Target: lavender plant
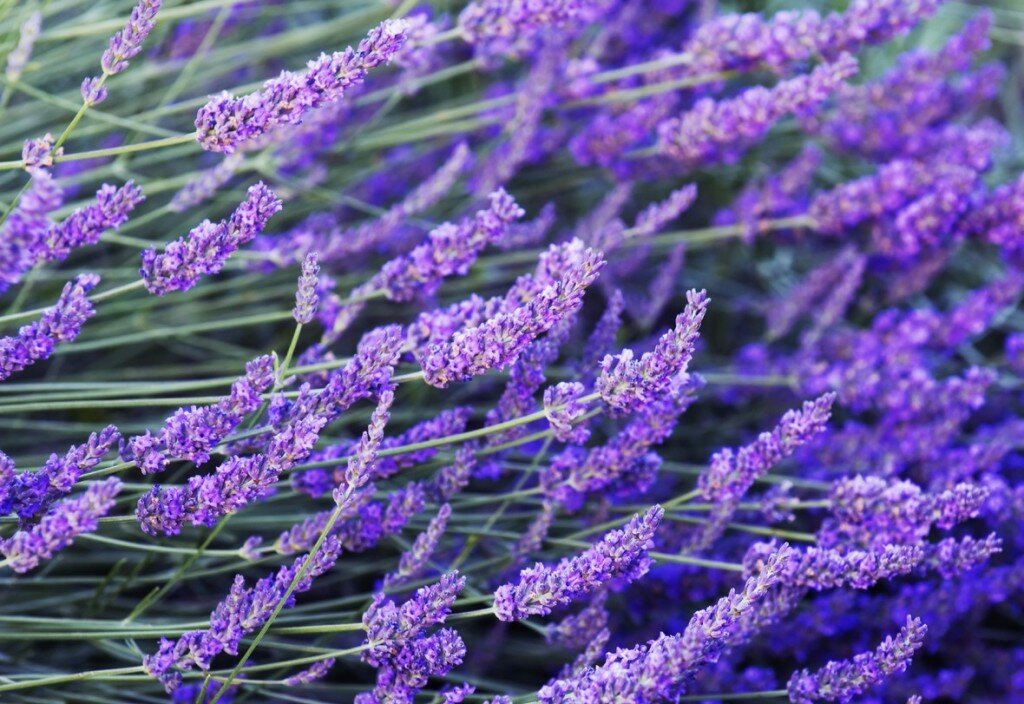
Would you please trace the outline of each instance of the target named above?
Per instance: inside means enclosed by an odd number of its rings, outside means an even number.
[[[0,701],[118,704],[264,702],[387,704],[654,704],[658,702],[1017,702],[1024,687],[1024,454],[1024,318],[1018,309],[1024,290],[1024,15],[1010,3],[874,0],[775,3],[683,0],[208,0],[0,1],[0,467]]]

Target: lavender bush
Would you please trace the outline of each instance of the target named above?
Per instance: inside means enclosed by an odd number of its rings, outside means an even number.
[[[22,0],[0,3],[5,70],[0,91],[0,655],[0,701],[97,703],[650,704],[661,702],[1019,702],[1024,691],[1024,383],[1024,52],[1024,12],[1013,3],[876,0],[759,3],[706,0]]]

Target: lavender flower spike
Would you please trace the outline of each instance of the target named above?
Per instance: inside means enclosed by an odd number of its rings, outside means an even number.
[[[372,30],[356,49],[349,48],[329,55],[325,54],[307,64],[308,69],[305,73],[284,72],[277,78],[267,81],[261,90],[239,98],[226,92],[212,98],[198,111],[195,121],[198,140],[203,149],[229,154],[281,126],[301,123],[306,113],[340,99],[349,87],[361,83],[369,69],[390,62],[405,42],[406,22],[401,20],[387,20]]]
[[[130,213],[144,200],[141,189],[129,181],[119,188],[105,183],[97,192],[94,202],[75,210],[62,222],[48,225],[45,232],[38,232],[38,239],[24,243],[26,254],[21,265],[23,272],[34,266],[46,262],[61,261],[76,249],[97,243],[104,231],[117,229],[127,221]]]
[[[753,442],[735,451],[727,448],[715,453],[706,472],[702,473],[698,479],[698,487],[703,498],[710,502],[730,502],[738,500],[749,488],[756,478],[768,471],[771,467],[824,430],[837,394],[829,392],[812,401],[805,402],[800,410],[787,410],[771,433],[763,433]]]
[[[829,662],[824,668],[813,673],[807,670],[794,673],[787,686],[790,700],[794,704],[810,704],[821,701],[845,703],[894,674],[905,670],[914,654],[922,646],[927,627],[918,619],[909,616],[906,624],[895,637],[887,637],[874,652],[861,653],[850,660]]]
[[[38,321],[22,327],[17,335],[0,338],[0,382],[37,362],[49,358],[59,343],[72,341],[77,337],[83,324],[94,315],[95,311],[87,296],[99,281],[99,277],[94,274],[81,274],[74,281],[66,284],[56,305],[45,312]]]
[[[489,208],[477,212],[472,219],[466,219],[458,225],[445,223],[431,231],[426,242],[416,247],[409,254],[397,258],[385,264],[380,273],[373,281],[373,285],[381,288],[390,300],[409,301],[420,295],[431,295],[437,291],[443,279],[454,274],[465,275],[481,250],[504,235],[510,224],[521,218],[524,212],[510,195],[501,188],[489,195]]]
[[[661,395],[669,388],[673,378],[686,371],[694,350],[700,326],[706,313],[709,300],[705,291],[689,290],[687,294],[687,304],[684,310],[676,319],[675,328],[662,336],[653,351],[644,354],[640,360],[635,360],[632,351],[627,349],[616,356],[609,355],[604,358],[600,374],[595,386],[603,401],[616,411],[631,412],[639,409]]]
[[[584,670],[576,676],[555,681],[541,689],[538,697],[541,704],[564,704],[568,703],[609,704],[620,702],[642,702],[649,704],[674,701],[685,691],[684,687],[700,668],[718,661],[734,639],[734,628],[757,609],[770,590],[782,581],[784,569],[788,563],[792,551],[785,544],[769,558],[758,575],[749,578],[740,592],[733,590],[715,604],[694,614],[683,632],[675,635],[662,635],[646,644],[630,649],[620,649],[608,656],[601,666]]]
[[[580,308],[585,290],[595,281],[605,262],[600,253],[585,247],[580,240],[552,246],[542,257],[544,276],[522,278],[509,294],[507,300],[514,301],[517,294],[523,298],[521,304],[508,307],[475,326],[457,330],[447,342],[430,344],[420,358],[426,383],[442,389],[455,381],[468,379],[496,368],[502,368],[512,363],[533,340]]]
[[[584,395],[585,387],[579,382],[562,382],[545,390],[543,398],[545,414],[557,439],[563,442],[584,443],[589,436],[589,432],[585,425],[580,425],[580,418],[586,413],[587,405],[579,400]]]
[[[317,253],[311,252],[303,260],[300,277],[298,281],[295,306],[293,310],[293,317],[299,325],[305,325],[311,322],[316,311],[318,300],[317,290],[319,266]]]
[[[109,76],[122,72],[128,67],[128,60],[133,58],[141,52],[141,46],[155,25],[156,16],[162,6],[162,0],[141,0],[138,4],[134,7],[126,24],[122,29],[111,37],[108,46],[101,59],[101,66],[104,73]]]
[[[423,533],[418,536],[410,549],[402,554],[397,572],[386,576],[383,585],[385,589],[390,589],[400,585],[415,577],[421,572],[435,550],[444,532],[451,513],[451,508],[449,504],[444,504]]]
[[[596,544],[578,556],[564,559],[553,568],[539,563],[522,571],[516,584],[506,584],[496,589],[494,602],[495,614],[501,621],[514,621],[536,614],[549,614],[553,608],[567,604],[606,585],[613,580],[634,581],[645,575],[652,563],[647,553],[653,548],[653,537],[664,513],[660,506],[654,506],[643,515],[636,515],[622,529],[609,532]]]
[[[762,138],[777,121],[789,114],[807,115],[814,111],[848,78],[857,73],[857,63],[850,55],[844,55],[835,62],[819,66],[809,74],[784,81],[770,89],[759,86],[749,89],[735,98],[717,102],[707,97],[698,101],[692,109],[681,117],[664,121],[658,128],[658,150],[688,169],[714,162],[732,161],[747,147]]]
[[[261,181],[248,189],[247,197],[227,220],[215,224],[206,219],[190,231],[187,237],[171,242],[161,254],[152,248],[143,252],[140,273],[148,290],[155,295],[162,296],[174,291],[185,291],[194,287],[202,275],[219,273],[229,256],[241,246],[249,242],[264,229],[269,218],[281,209],[281,202],[270,188]]]
[[[69,545],[77,535],[94,531],[98,525],[98,519],[103,516],[113,507],[115,498],[122,486],[120,480],[112,477],[101,482],[91,485],[81,497],[60,502],[33,527],[15,532],[10,538],[0,541],[0,551],[6,558],[11,569],[20,573],[27,572]]]
[[[49,509],[54,502],[71,491],[78,480],[84,473],[94,468],[121,438],[116,426],[108,426],[99,432],[91,434],[85,443],[71,447],[63,456],[53,452],[40,470],[17,474],[10,483],[9,494],[10,504],[7,508],[18,515],[23,524]],[[0,464],[13,465],[7,456],[0,452]],[[8,512],[0,503],[0,516]]]
[[[123,459],[136,462],[143,474],[152,474],[164,471],[172,460],[187,460],[199,465],[208,461],[212,452],[241,423],[245,416],[259,408],[262,402],[262,395],[274,384],[276,355],[262,355],[246,364],[246,373],[233,383],[229,394],[212,406],[181,408],[168,418],[164,427],[155,435],[149,432],[131,438],[122,450]]]

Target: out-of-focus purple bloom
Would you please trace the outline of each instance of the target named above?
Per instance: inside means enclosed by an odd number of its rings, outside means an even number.
[[[674,329],[664,334],[659,340],[653,351],[645,353],[638,361],[634,359],[632,351],[627,348],[616,356],[609,355],[604,358],[595,388],[604,402],[614,410],[620,412],[630,412],[638,410],[665,392],[674,378],[686,372],[695,347],[701,323],[705,315],[709,301],[705,291],[689,290],[687,294],[687,304],[683,312],[677,316]]]
[[[282,266],[297,262],[310,251],[317,251],[322,261],[343,264],[353,256],[367,253],[382,245],[405,224],[410,216],[423,212],[435,204],[451,190],[459,176],[469,167],[473,160],[472,152],[465,143],[459,143],[441,166],[415,186],[401,201],[390,207],[376,219],[346,229],[339,226],[335,217],[325,213],[317,213],[308,217],[296,227],[284,234],[257,238],[256,248],[266,253],[273,265]]]
[[[421,361],[427,383],[442,389],[453,382],[468,379],[490,370],[504,367],[513,362],[532,340],[578,309],[587,288],[597,277],[605,262],[599,253],[586,248],[579,240],[551,247],[552,262],[558,260],[563,266],[557,269],[553,268],[532,279],[529,285],[536,292],[533,297],[513,307],[509,307],[477,325],[458,330],[445,342],[431,344],[424,352]],[[514,286],[509,297],[518,292],[520,286]]]
[[[275,376],[275,354],[260,356],[246,364],[246,374],[234,382],[228,395],[215,404],[203,407],[181,408],[168,418],[164,427],[155,435],[148,431],[127,441],[122,453],[124,460],[135,462],[145,475],[164,471],[172,460],[187,460],[199,465],[205,464],[216,447],[228,437],[248,414],[258,409],[262,403],[262,395],[272,386]]]
[[[186,236],[168,244],[162,253],[153,248],[143,252],[140,273],[148,290],[155,295],[162,296],[174,291],[185,291],[195,286],[203,275],[219,273],[229,256],[240,247],[250,241],[264,229],[269,218],[281,209],[281,202],[270,188],[261,182],[248,189],[246,200],[241,203],[227,220],[215,223],[205,220]]]
[[[408,254],[388,262],[373,281],[374,286],[382,289],[391,300],[408,301],[420,295],[431,295],[438,289],[443,279],[454,274],[465,275],[481,250],[504,235],[509,225],[525,213],[504,190],[500,189],[490,195],[490,207],[477,212],[473,218],[464,220],[459,224],[446,223],[431,231],[426,242]]]
[[[22,472],[11,477],[5,489],[9,498],[8,502],[0,501],[0,507],[7,505],[8,511],[0,509],[0,513],[12,512],[18,515],[23,524],[45,511],[59,498],[69,493],[82,475],[95,467],[118,442],[120,435],[116,427],[108,426],[98,433],[92,433],[84,444],[71,447],[64,455],[51,454],[42,468],[33,472]],[[13,468],[13,462],[0,452],[0,464]],[[0,482],[5,482],[4,478],[0,477]]]
[[[419,575],[434,552],[444,532],[451,513],[451,508],[449,504],[444,504],[428,525],[427,529],[417,537],[411,548],[402,554],[397,571],[386,576],[383,583],[383,589],[391,589],[406,582]]]
[[[301,274],[298,281],[295,306],[293,310],[293,317],[299,325],[305,325],[311,322],[315,313],[318,302],[317,289],[319,269],[318,257],[315,252],[308,253],[302,263]]]
[[[439,502],[449,500],[463,489],[469,483],[477,463],[474,445],[468,444],[461,447],[456,451],[453,463],[444,467],[437,472],[434,479],[427,488],[428,494],[432,500]]]
[[[73,281],[66,284],[55,306],[47,310],[38,321],[21,327],[17,335],[0,338],[0,381],[40,361],[50,357],[59,343],[72,341],[76,338],[85,322],[96,313],[87,294],[99,283],[99,277],[94,274],[81,274]]]
[[[40,34],[42,17],[41,13],[37,10],[32,12],[21,26],[17,45],[8,53],[5,73],[8,83],[16,83],[20,78],[31,56],[35,42]]]
[[[743,224],[745,228],[744,239],[749,243],[762,233],[769,219],[806,213],[810,185],[821,164],[822,152],[813,146],[807,146],[789,162],[762,178],[750,182],[743,188],[730,206],[716,215],[714,221],[715,225]]]
[[[666,225],[691,207],[697,196],[697,186],[693,184],[689,184],[673,191],[665,200],[653,203],[645,208],[637,217],[633,226],[630,230],[630,235],[641,237],[651,235],[659,231]]]
[[[688,75],[731,70],[748,70],[762,66],[781,72],[790,65],[808,60],[818,54],[832,58],[845,51],[854,51],[866,44],[879,43],[906,32],[933,13],[942,0],[925,0],[910,2],[898,0],[854,0],[843,13],[832,13],[824,18],[813,10],[784,11],[767,18],[757,13],[726,14],[701,24],[683,47],[683,53],[691,59],[686,65]]]
[[[305,73],[283,72],[278,78],[267,81],[261,90],[239,98],[226,92],[214,97],[198,111],[195,122],[199,144],[206,150],[231,153],[280,126],[299,124],[310,110],[338,101],[351,86],[361,83],[368,71],[377,66],[388,63],[401,48],[405,40],[405,22],[400,20],[386,20],[369,33],[356,48],[321,56],[309,62]]]
[[[323,660],[318,661],[306,669],[288,677],[283,680],[287,686],[292,687],[308,684],[323,679],[336,662],[335,658],[328,658]]]
[[[1005,344],[1005,355],[1008,366],[1016,373],[1024,375],[1024,334],[1018,333],[1008,335]]]
[[[794,673],[787,686],[790,701],[796,704],[809,704],[822,701],[847,703],[858,695],[907,668],[915,652],[922,646],[927,627],[918,619],[908,617],[906,624],[895,637],[889,636],[873,651],[860,654],[849,660],[831,661],[823,668],[814,672],[803,670]]]
[[[636,515],[622,529],[609,532],[590,548],[577,556],[564,559],[554,567],[548,567],[540,563],[521,572],[516,583],[503,585],[496,590],[494,601],[495,614],[501,621],[516,621],[535,614],[549,614],[553,608],[570,603],[615,581],[632,582],[646,574],[652,563],[647,553],[653,548],[653,537],[664,513],[660,506],[655,506],[642,515]]]
[[[927,195],[939,184],[959,183],[987,169],[991,163],[993,150],[1005,141],[1007,133],[999,126],[989,121],[983,121],[965,131],[952,127],[939,133],[937,142],[923,157],[895,159],[881,166],[875,174],[842,184],[829,191],[817,195],[811,202],[808,213],[823,233],[837,235],[863,222],[894,216],[910,204]],[[885,228],[877,228],[882,236],[890,234]]]
[[[794,325],[801,316],[815,313],[816,306],[846,280],[851,270],[863,270],[866,259],[850,246],[843,249],[833,258],[811,271],[792,289],[766,306],[766,335],[773,339],[785,335]],[[815,327],[823,329],[837,321],[831,319],[822,320]],[[834,310],[841,314],[842,305],[837,301]]]
[[[988,35],[992,22],[991,13],[982,12],[971,20],[937,52],[915,51],[903,55],[896,66],[879,79],[865,85],[840,91],[835,114],[829,117],[820,129],[840,148],[872,156],[889,158],[913,149],[916,137],[936,125],[974,107],[995,93],[1002,78],[1002,68],[995,64],[984,67],[977,73],[958,78],[953,75],[969,70],[974,57],[989,47]]]
[[[226,156],[218,165],[202,171],[179,190],[172,198],[167,207],[174,212],[184,212],[202,203],[212,197],[220,187],[227,183],[234,176],[244,159],[244,154],[240,151]]]
[[[235,656],[244,637],[262,626],[274,611],[308,559],[309,565],[284,606],[289,607],[295,604],[295,595],[309,590],[315,578],[332,568],[341,549],[338,539],[328,537],[316,553],[299,557],[290,565],[281,567],[276,573],[262,578],[249,588],[243,576],[237,575],[227,597],[211,612],[209,629],[186,632],[176,640],[161,638],[157,652],[143,657],[143,666],[146,672],[161,682],[170,693],[181,685],[181,675],[174,670],[209,669],[214,658],[223,651]]]
[[[59,502],[35,525],[19,530],[5,540],[0,540],[0,551],[5,557],[10,568],[19,573],[27,572],[71,544],[76,536],[95,531],[98,526],[98,520],[112,508],[122,485],[117,478],[109,478],[103,481],[90,485],[80,497]]]
[[[463,36],[482,57],[488,58],[503,54],[518,56],[534,50],[544,35],[549,32],[555,35],[570,36],[595,19],[612,3],[607,0],[554,0],[543,3],[536,3],[529,0],[476,0],[467,5],[458,16],[458,26]]]
[[[594,327],[587,341],[584,351],[584,356],[579,365],[581,370],[589,376],[596,372],[602,359],[616,347],[615,342],[616,337],[622,324],[622,313],[624,309],[624,300],[622,292],[618,289],[614,289],[609,295],[604,309],[600,318]]]
[[[83,100],[86,104],[91,105],[102,103],[108,97],[108,90],[103,84],[103,80],[99,77],[86,77],[82,82],[80,90]]]
[[[567,617],[556,623],[550,624],[547,628],[547,641],[567,648],[583,648],[608,625],[609,614],[606,608],[607,594],[603,592],[598,592],[589,605],[578,613]]]
[[[31,179],[27,189],[11,212],[0,230],[0,293],[19,282],[24,273],[33,268],[40,259],[47,231],[52,225],[48,215],[62,206],[64,194],[46,169],[35,169],[31,174]]]
[[[808,115],[818,108],[844,81],[856,73],[858,64],[852,57],[845,55],[834,62],[820,66],[809,74],[784,81],[773,88],[753,87],[735,98],[719,101],[707,98],[701,100],[683,116],[665,121],[658,126],[658,150],[688,170],[709,163],[735,160],[744,149],[761,138],[782,117],[789,114]]]
[[[507,138],[496,146],[480,163],[472,185],[474,192],[481,196],[508,182],[522,166],[534,157],[540,136],[541,122],[546,108],[553,103],[555,81],[560,76],[565,60],[565,51],[560,45],[544,47],[534,61],[531,70],[524,78],[520,87],[514,92],[515,100],[514,109],[503,127],[503,134],[507,134]]]
[[[685,691],[685,686],[700,668],[718,661],[735,636],[734,630],[738,623],[759,607],[759,603],[782,578],[782,572],[789,562],[790,552],[787,546],[782,546],[764,565],[759,574],[748,579],[740,592],[733,590],[715,604],[694,614],[684,631],[675,635],[663,635],[645,644],[629,649],[620,649],[607,656],[604,662],[595,668],[587,668],[574,677],[555,681],[542,688],[538,697],[541,704],[563,704],[567,702],[607,702],[624,701],[653,703],[673,700]]]

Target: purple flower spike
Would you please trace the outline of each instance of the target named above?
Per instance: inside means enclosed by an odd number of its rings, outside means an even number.
[[[29,188],[0,231],[0,263],[4,264],[0,277],[0,292],[20,281],[23,275],[38,265],[66,259],[72,251],[85,246],[96,244],[105,231],[117,229],[127,221],[130,213],[144,200],[140,189],[130,181],[120,188],[105,184],[96,192],[95,202],[74,210],[63,222],[53,223],[48,216],[62,204],[63,194],[45,169],[32,169],[32,178]]]
[[[595,387],[604,402],[617,412],[628,413],[638,410],[666,391],[674,378],[686,372],[696,344],[698,333],[710,300],[704,291],[689,290],[687,294],[687,304],[684,310],[676,319],[675,328],[662,336],[653,351],[646,353],[638,360],[634,359],[632,351],[628,349],[615,356],[609,355],[602,361],[601,372]]]
[[[426,685],[429,677],[443,675],[462,662],[466,651],[464,642],[454,630],[445,627],[429,635],[426,631],[436,625],[443,624],[450,612],[456,598],[465,585],[465,578],[455,572],[444,575],[438,583],[419,589],[411,600],[399,607],[379,592],[372,603],[362,619],[367,635],[366,644],[370,647],[363,653],[362,660],[378,669],[377,684],[372,693],[358,695],[356,704],[381,704],[385,702],[412,702],[417,692]]]
[[[708,470],[699,476],[698,486],[704,499],[710,502],[733,502],[743,496],[757,478],[765,473],[781,460],[789,456],[800,447],[825,430],[836,397],[836,393],[826,393],[817,399],[805,402],[800,410],[787,410],[771,433],[763,433],[753,442],[735,451],[727,448],[715,453],[711,460]]]
[[[587,410],[587,405],[579,400],[584,394],[585,388],[580,382],[562,382],[544,391],[544,401],[545,414],[557,439],[563,442],[584,443],[590,434],[585,426],[580,424],[580,419]]]
[[[284,682],[287,686],[292,687],[307,684],[323,679],[336,662],[335,658],[329,658],[327,659],[318,661],[306,669],[284,679]]]
[[[239,98],[226,92],[214,97],[198,111],[195,121],[198,142],[207,151],[231,153],[262,137],[280,126],[299,124],[309,111],[339,101],[350,86],[360,84],[370,69],[389,62],[404,44],[406,24],[401,20],[387,20],[375,28],[356,48],[322,55],[309,63],[305,73],[284,72],[277,78],[267,81],[261,90]]]
[[[588,286],[595,281],[605,262],[599,253],[585,247],[581,241],[573,240],[566,244],[552,246],[540,276],[521,279],[520,284],[531,288],[534,295],[520,304],[502,311],[475,326],[457,330],[447,342],[431,344],[422,356],[421,362],[427,384],[443,389],[455,381],[464,380],[511,364],[534,339],[577,310],[582,303],[582,297]],[[506,300],[514,300],[520,286],[514,286]]]
[[[383,583],[384,589],[391,589],[404,583],[414,578],[421,573],[435,550],[444,532],[451,513],[451,508],[449,504],[444,504],[423,533],[418,536],[410,549],[402,554],[397,572],[386,576]]]
[[[651,204],[640,213],[630,231],[631,235],[641,237],[651,235],[659,231],[666,225],[690,208],[697,196],[697,185],[689,184],[672,192],[664,201]]]
[[[510,224],[521,218],[524,212],[509,194],[500,188],[489,196],[490,206],[458,224],[446,223],[431,231],[425,243],[418,246],[408,254],[388,262],[373,281],[373,287],[382,289],[390,300],[409,301],[419,296],[429,296],[436,292],[444,278],[453,275],[465,275],[481,250],[504,236]]]
[[[96,313],[87,295],[100,280],[95,274],[81,274],[74,281],[66,284],[56,305],[45,312],[38,321],[20,328],[17,335],[0,338],[0,381],[40,361],[50,357],[59,343],[72,341],[76,338],[85,322]]]
[[[889,636],[872,652],[862,653],[849,660],[829,662],[825,667],[813,673],[808,670],[802,670],[793,674],[787,686],[790,700],[794,704],[811,704],[815,702],[849,702],[857,695],[875,686],[893,675],[905,671],[914,654],[922,645],[927,628],[919,619],[908,617],[906,624],[895,637]]]
[[[176,640],[161,638],[158,651],[143,658],[143,666],[146,672],[160,681],[170,693],[181,685],[181,675],[174,670],[209,669],[214,658],[222,652],[237,655],[239,646],[245,636],[260,628],[268,619],[307,560],[310,564],[302,580],[297,583],[292,597],[284,606],[289,607],[294,604],[294,595],[308,591],[316,578],[332,568],[342,548],[336,538],[327,538],[316,554],[299,556],[291,565],[282,567],[274,574],[261,578],[252,587],[247,587],[243,575],[237,575],[228,596],[211,612],[209,629],[186,632]]]
[[[233,383],[229,394],[214,405],[179,409],[167,421],[164,428],[155,435],[149,432],[129,439],[122,453],[124,460],[135,462],[144,474],[152,474],[164,471],[172,460],[187,460],[199,465],[206,463],[217,446],[227,438],[248,414],[258,409],[262,403],[262,394],[272,387],[275,377],[275,354],[260,356],[246,364],[246,374]]]
[[[103,72],[107,75],[113,75],[124,71],[128,66],[128,60],[133,58],[141,52],[141,46],[155,25],[156,16],[162,5],[162,0],[141,0],[138,4],[134,7],[124,28],[111,37],[108,47],[102,56],[101,61]]]
[[[270,217],[281,209],[281,202],[270,188],[261,182],[248,189],[247,197],[227,220],[215,224],[206,219],[185,237],[170,243],[161,254],[152,248],[143,252],[140,273],[148,290],[155,295],[162,296],[174,291],[184,291],[193,288],[202,276],[219,272],[230,255],[240,247],[250,241],[264,229]]]
[[[316,311],[318,300],[318,293],[317,289],[319,269],[318,256],[315,252],[310,252],[303,261],[297,288],[295,306],[293,310],[293,317],[299,325],[305,325],[311,322]]]
[[[735,98],[717,102],[709,98],[702,99],[685,115],[665,121],[658,126],[658,149],[688,170],[704,164],[734,160],[748,146],[761,139],[778,120],[789,114],[808,115],[818,108],[843,82],[857,72],[857,62],[852,56],[844,55],[833,63],[822,65],[807,75],[783,81],[773,88],[753,87]]]
[[[741,591],[733,590],[715,604],[694,614],[684,631],[675,635],[663,635],[645,644],[629,649],[620,649],[609,655],[600,666],[586,669],[574,677],[554,681],[541,689],[538,697],[541,704],[563,704],[567,702],[671,702],[684,692],[689,681],[702,667],[717,662],[736,638],[737,626],[759,608],[760,603],[781,580],[783,571],[788,564],[791,552],[788,546],[784,545],[767,560],[759,574],[748,579]]]
[[[7,511],[0,509],[0,515],[10,512],[16,513],[24,524],[41,513],[47,511],[54,502],[71,491],[78,480],[84,473],[94,468],[119,441],[120,434],[115,426],[109,426],[98,433],[92,433],[85,443],[70,448],[64,455],[52,454],[42,468],[33,472],[23,472],[14,476],[9,486],[9,506]],[[13,462],[0,452],[0,462],[13,468]]]
[[[57,504],[35,525],[15,532],[10,538],[0,541],[0,552],[6,557],[9,567],[19,573],[27,572],[69,545],[76,536],[95,531],[98,526],[98,520],[112,508],[122,485],[117,478],[109,478],[89,487],[81,497],[65,500]]]
[[[615,581],[630,583],[645,575],[652,564],[647,552],[654,547],[653,537],[664,513],[660,506],[654,506],[643,515],[636,515],[622,529],[609,532],[595,545],[577,556],[564,559],[555,567],[548,567],[540,563],[521,572],[517,583],[503,585],[496,590],[494,601],[495,614],[501,621],[516,621],[537,614],[549,614],[554,607],[566,605]]]

